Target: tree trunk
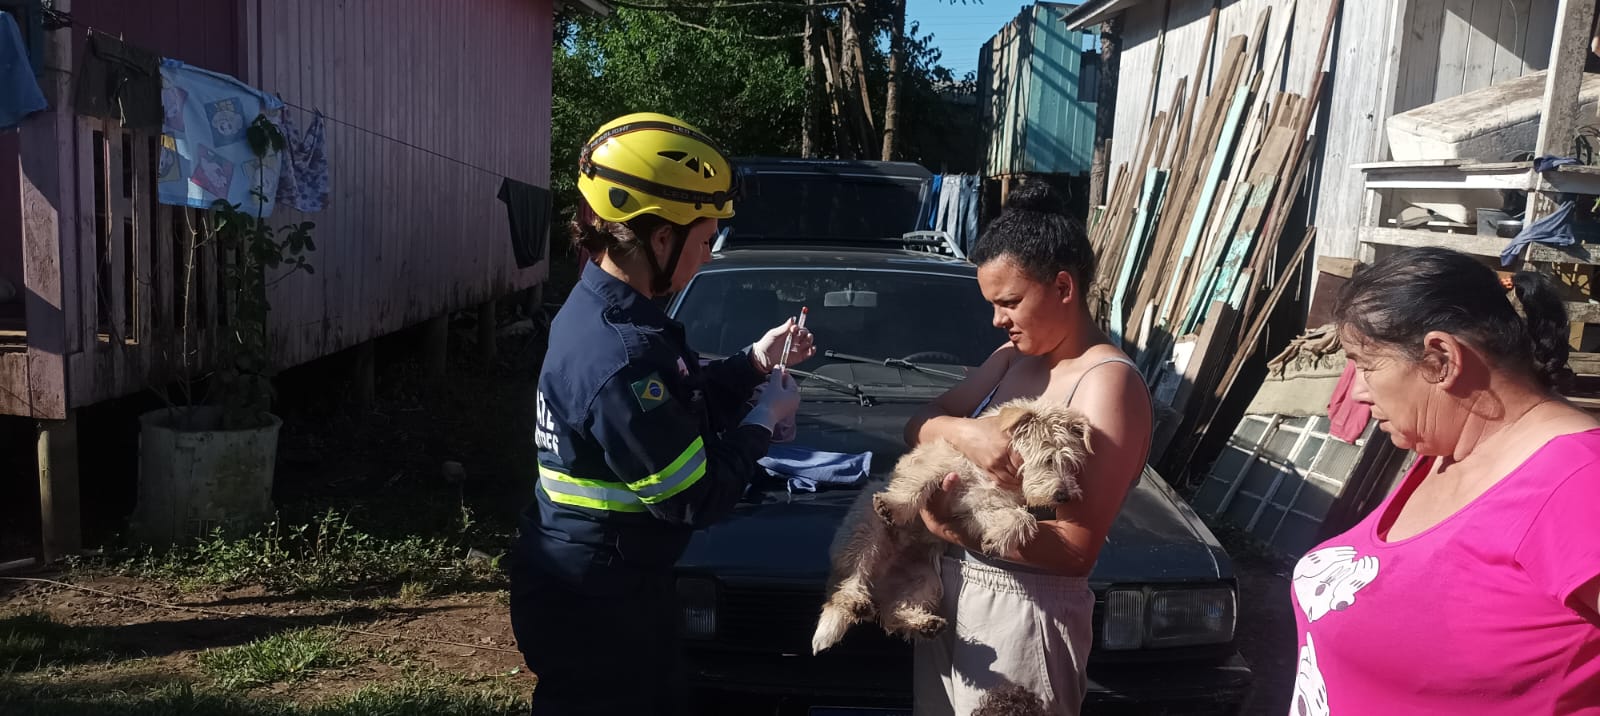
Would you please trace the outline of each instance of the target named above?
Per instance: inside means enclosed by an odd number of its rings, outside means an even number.
[[[871,119],[871,108],[860,49],[860,39],[854,11],[848,6],[842,11],[840,67],[844,78],[845,102],[850,112],[856,132],[853,153],[857,156],[872,156],[871,150],[876,144]],[[855,101],[859,95],[859,105]]]
[[[838,49],[842,42],[835,43],[834,33],[830,30],[824,29],[823,34],[826,47],[822,49],[821,54],[832,116],[831,126],[835,141],[835,155],[848,160],[856,158],[852,141],[846,128],[847,96],[844,86],[844,72],[840,61],[844,55]]]
[[[803,40],[803,49],[805,73],[805,90],[801,142],[801,156],[807,159],[816,155],[815,141],[817,104],[816,90],[817,90],[816,48],[814,40],[816,26],[815,17],[815,0],[806,0],[806,10]]]
[[[882,161],[894,161],[897,149],[900,93],[903,59],[906,51],[904,33],[906,0],[894,0],[893,17],[891,21],[891,50],[887,83],[883,127]]]

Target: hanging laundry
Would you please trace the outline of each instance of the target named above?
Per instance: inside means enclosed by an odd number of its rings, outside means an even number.
[[[1371,416],[1370,406],[1352,398],[1351,394],[1354,384],[1356,366],[1353,361],[1348,361],[1334,389],[1328,408],[1328,415],[1330,423],[1329,435],[1347,443],[1354,444],[1366,430]]]
[[[158,171],[158,196],[160,203],[208,209],[220,198],[252,215],[269,216],[274,208],[282,153],[270,151],[264,159],[254,155],[247,136],[250,125],[263,114],[271,122],[280,123],[282,102],[228,75],[205,70],[165,57],[160,68],[164,116],[161,152]]]
[[[1577,242],[1572,225],[1572,213],[1575,207],[1575,201],[1571,194],[1563,194],[1561,202],[1555,211],[1526,226],[1501,252],[1502,267],[1509,266],[1516,260],[1526,246],[1535,242],[1557,247],[1571,246]]]
[[[515,259],[519,268],[530,268],[544,258],[548,240],[551,205],[551,195],[547,189],[504,177],[497,198],[506,204],[510,227],[510,236]]]
[[[294,122],[292,109],[282,109],[280,128],[285,138],[286,147],[283,156],[276,198],[278,203],[305,213],[321,211],[326,205],[330,187],[330,182],[325,143],[325,133],[322,114],[318,111],[304,133],[300,134]]]
[[[79,63],[73,107],[81,115],[119,120],[125,127],[154,129],[161,126],[164,118],[161,95],[160,57],[156,54],[128,44],[113,36],[91,30]]]
[[[0,129],[9,129],[21,123],[27,116],[47,108],[47,104],[37,80],[17,23],[10,13],[0,11]]]

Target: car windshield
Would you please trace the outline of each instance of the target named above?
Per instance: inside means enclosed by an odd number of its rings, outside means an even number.
[[[992,325],[990,305],[982,298],[975,278],[888,270],[847,270],[831,267],[795,269],[751,269],[707,272],[696,277],[683,293],[674,317],[685,325],[690,346],[702,353],[729,355],[745,347],[768,330],[808,308],[807,326],[818,335],[818,355],[801,367],[809,369],[850,360],[826,358],[822,351],[878,359],[906,359],[922,365],[979,366],[1007,336]]]

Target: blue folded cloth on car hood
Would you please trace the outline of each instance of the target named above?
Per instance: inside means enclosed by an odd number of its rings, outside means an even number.
[[[855,454],[823,451],[797,445],[774,445],[769,448],[768,455],[757,462],[772,476],[786,481],[789,492],[816,492],[820,486],[852,487],[864,481],[870,472],[872,456],[871,451]]]

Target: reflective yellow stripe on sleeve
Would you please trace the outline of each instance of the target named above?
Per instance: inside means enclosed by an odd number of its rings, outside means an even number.
[[[697,436],[690,444],[674,461],[661,471],[626,485],[644,504],[658,504],[691,487],[705,475],[706,461],[703,438]]]
[[[617,487],[612,483],[576,478],[541,465],[539,469],[539,484],[551,500],[559,504],[615,512],[643,512],[647,509],[641,498],[628,490]]]

